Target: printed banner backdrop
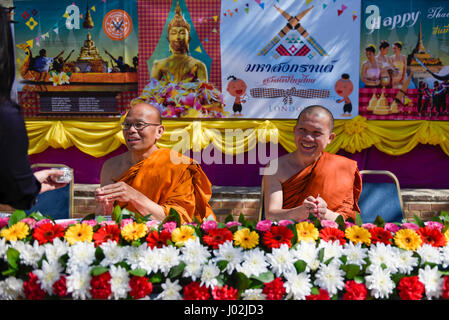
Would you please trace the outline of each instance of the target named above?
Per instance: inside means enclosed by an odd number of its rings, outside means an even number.
[[[447,107],[448,101],[446,84],[449,78],[449,2],[441,0],[399,0],[395,1],[371,0],[362,2],[362,8],[360,54],[360,68],[361,72],[360,85],[359,114],[371,120],[449,120]]]
[[[32,1],[19,1],[14,1],[16,23],[14,27],[16,50],[16,82],[19,102],[22,106],[24,116],[118,116],[129,106],[129,102],[137,95],[138,37],[137,1],[117,0],[62,0],[57,2],[48,0]]]
[[[296,118],[303,108],[312,104],[321,104],[330,109],[336,119],[346,119],[355,117],[358,113],[359,54],[360,26],[360,1],[329,1],[259,0],[257,1],[222,1],[220,33],[221,39],[222,85],[225,107],[230,117],[261,118]]]
[[[360,0],[336,1],[307,0],[303,1],[283,0],[224,1],[216,0],[195,1],[189,0],[165,0],[143,1],[138,0],[139,21],[139,57],[147,63],[139,69],[139,99],[159,105],[164,118],[268,118],[289,119],[296,118],[302,108],[310,104],[319,103],[329,108],[337,119],[350,119],[358,114],[359,53],[360,43]],[[183,18],[190,28],[189,55],[207,67],[207,80],[202,79],[194,85],[186,87],[184,82],[179,86],[159,77],[156,82],[150,75],[159,74],[154,61],[170,58],[167,31],[168,24],[175,18],[175,9],[178,4]],[[154,19],[142,19],[151,14]],[[299,16],[298,20],[287,20]],[[332,28],[325,26],[339,26]]]

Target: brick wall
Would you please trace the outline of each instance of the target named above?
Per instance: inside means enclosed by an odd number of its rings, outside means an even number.
[[[259,210],[260,187],[225,187],[213,186],[213,196],[210,202],[218,221],[223,221],[230,213],[237,219],[241,213],[248,219],[257,219]],[[434,216],[438,215],[442,210],[449,212],[449,189],[401,189],[404,206],[404,216],[409,221],[413,221],[413,216],[416,215],[425,221],[429,220]],[[81,218],[87,214],[95,212],[94,190],[98,185],[75,184],[74,210],[73,215],[76,218]],[[13,209],[7,206],[0,205],[0,212],[12,212]]]

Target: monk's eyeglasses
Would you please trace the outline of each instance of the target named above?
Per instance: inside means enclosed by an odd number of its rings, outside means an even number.
[[[142,122],[128,123],[124,122],[120,124],[122,125],[120,126],[124,129],[122,130],[128,130],[132,127],[133,127],[138,131],[143,130],[145,127],[150,126],[158,126],[161,124],[151,123]]]

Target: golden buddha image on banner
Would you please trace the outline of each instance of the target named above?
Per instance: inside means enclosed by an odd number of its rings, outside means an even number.
[[[137,95],[138,39],[137,1],[114,0],[104,1],[99,0],[53,1],[46,0],[32,1],[16,1],[14,33],[15,35],[16,79],[18,102],[22,105],[24,116],[119,116],[129,105],[130,100]]]

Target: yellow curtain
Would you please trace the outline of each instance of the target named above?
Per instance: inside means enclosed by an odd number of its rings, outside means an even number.
[[[257,142],[265,142],[280,143],[289,153],[295,149],[293,130],[296,120],[188,120],[166,119],[162,122],[166,128],[163,136],[158,143],[159,147],[175,148],[180,151],[194,150],[199,151],[212,144],[224,154],[238,154],[250,150],[256,146]],[[328,146],[327,151],[334,153],[341,149],[354,153],[373,146],[386,154],[397,155],[408,153],[419,143],[424,144],[438,145],[449,157],[449,121],[428,121],[424,120],[414,121],[390,121],[368,120],[361,115],[349,120],[335,120],[335,127],[336,139]],[[50,120],[25,120],[29,141],[29,154],[34,154],[42,152],[49,147],[65,149],[74,146],[85,153],[97,157],[105,156],[125,143],[121,129],[120,122],[124,119],[116,119],[108,121]]]

